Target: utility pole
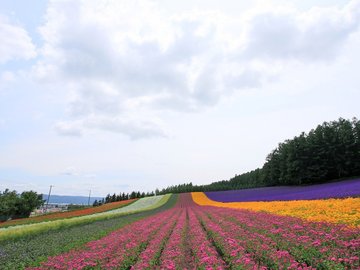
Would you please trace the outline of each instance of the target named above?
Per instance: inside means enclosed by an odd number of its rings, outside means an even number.
[[[50,198],[51,192],[53,185],[50,185],[50,187],[48,197],[46,206],[45,210],[45,214],[47,212],[48,208],[48,206]]]
[[[89,207],[90,203],[91,190],[89,190],[88,204]]]

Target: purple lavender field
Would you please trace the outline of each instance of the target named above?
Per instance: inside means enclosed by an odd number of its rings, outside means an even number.
[[[248,202],[255,201],[296,200],[308,200],[319,199],[334,198],[355,197],[360,196],[360,179],[354,179],[338,182],[304,186],[286,186],[270,187],[247,189],[226,191],[210,192],[205,192],[210,199],[221,202]]]

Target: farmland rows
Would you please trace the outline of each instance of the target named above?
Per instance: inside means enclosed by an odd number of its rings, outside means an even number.
[[[215,206],[224,208],[239,209],[246,209],[256,211],[265,211],[274,214],[286,216],[300,217],[309,221],[324,221],[342,224],[347,224],[355,227],[360,225],[360,202],[360,198],[331,199],[321,200],[306,200],[290,201],[248,202],[229,202],[225,203],[216,201],[209,199],[203,192],[193,192],[192,197],[197,204],[204,206]]]
[[[36,265],[50,256],[54,256],[81,246],[89,242],[105,236],[111,232],[133,222],[166,210],[174,206],[177,196],[173,195],[165,204],[157,208],[150,210],[126,215],[116,216],[110,219],[101,220],[90,223],[77,225],[70,227],[64,227],[54,231],[46,231],[36,235],[24,235],[23,237],[0,242],[0,269],[22,269],[27,266]]]
[[[161,218],[157,215],[149,218],[145,220],[133,223],[131,226],[127,226],[99,240],[91,242],[86,245],[85,249],[72,251],[56,257],[52,258],[42,265],[43,268],[48,269],[79,269],[87,267],[91,267],[100,266],[107,269],[115,268],[126,269],[134,263],[141,252],[144,251],[150,241],[155,238],[159,232],[170,227],[176,220],[177,213],[173,211],[167,211],[161,214]]]
[[[345,180],[337,182],[319,184],[304,186],[281,186],[267,187],[243,189],[224,191],[219,191],[205,192],[208,197],[212,200],[220,202],[247,202],[270,201],[312,200],[326,199],[331,198],[339,198],[358,197],[360,193],[360,178],[357,179]]]
[[[125,207],[114,209],[107,212],[106,214],[117,214],[130,212],[137,211],[143,211],[152,207],[160,202],[164,197],[164,195],[159,195],[157,196],[147,197],[136,200],[135,202]],[[98,213],[94,215],[100,215],[103,213]]]
[[[161,195],[161,196],[142,198],[138,200],[133,203],[122,208],[109,211],[82,216],[58,220],[41,222],[32,224],[27,224],[8,227],[4,228],[0,228],[0,241],[8,240],[22,237],[25,235],[33,235],[46,232],[47,231],[56,230],[67,227],[76,226],[83,224],[90,223],[101,220],[109,219],[113,218],[117,216],[125,215],[133,213],[145,211],[157,208],[166,203],[170,195]]]
[[[213,240],[226,256],[228,262],[232,265],[240,264],[244,265],[244,269],[253,269],[254,265],[274,269],[346,269],[359,269],[359,249],[360,245],[359,230],[347,228],[343,226],[330,226],[325,223],[310,223],[294,218],[280,217],[268,214],[209,207],[197,210],[197,214]]]
[[[122,201],[104,204],[100,206],[95,207],[91,207],[84,209],[76,210],[65,212],[52,213],[34,217],[18,219],[16,219],[0,223],[0,228],[4,228],[6,227],[20,225],[37,223],[47,221],[51,221],[60,219],[76,217],[93,214],[105,212],[119,208],[125,207],[132,203],[136,201],[136,199],[132,199],[130,200]]]
[[[206,268],[210,265],[225,268],[225,264],[216,251],[215,247],[211,245],[194,214],[192,208],[187,205],[192,198],[188,195],[181,197],[176,207],[140,221],[131,224],[99,240],[88,243],[83,249],[71,251],[58,256],[52,257],[46,262],[42,263],[40,267],[30,268],[28,269],[67,269],[71,268],[80,269],[87,267],[106,269],[149,269],[157,268],[162,269]]]
[[[50,258],[39,267],[34,269],[68,269],[74,267],[79,270],[85,267],[107,269],[256,269],[358,269],[360,241],[359,237],[360,233],[358,229],[326,223],[313,223],[290,217],[275,216],[271,214],[211,207],[200,207],[194,204],[190,194],[181,194],[176,207],[128,225],[99,240],[90,242],[81,249],[72,251]]]

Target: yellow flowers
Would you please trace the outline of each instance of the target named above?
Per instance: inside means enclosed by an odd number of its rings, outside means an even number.
[[[360,198],[331,199],[317,200],[278,201],[264,202],[236,202],[224,203],[211,200],[202,192],[193,192],[192,197],[195,202],[200,205],[204,205],[222,207],[240,209],[246,209],[256,211],[263,211],[279,215],[299,217],[311,221],[323,221],[335,223],[346,224],[356,227],[360,227]]]

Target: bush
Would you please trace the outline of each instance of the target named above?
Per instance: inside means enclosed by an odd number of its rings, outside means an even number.
[[[42,205],[44,202],[40,193],[40,195],[33,191],[26,191],[19,194],[15,191],[9,191],[7,188],[4,192],[0,192],[0,221],[5,221],[11,218],[20,218],[29,217],[31,212],[36,208]]]

